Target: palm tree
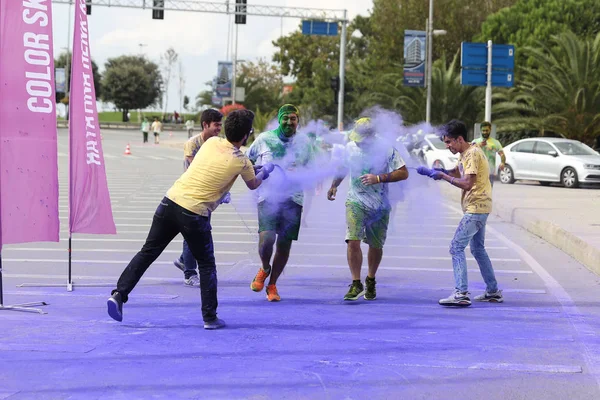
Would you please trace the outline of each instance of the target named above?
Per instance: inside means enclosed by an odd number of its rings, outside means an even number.
[[[567,32],[555,37],[547,44],[539,43],[538,47],[529,47],[524,50],[535,62],[534,67],[525,68],[522,78],[516,89],[511,92],[505,91],[497,98],[498,102],[494,108],[494,113],[500,113],[501,117],[496,120],[500,131],[534,130],[543,135],[548,132],[558,134],[590,144],[600,135],[600,33],[593,39],[581,39],[571,32]]]
[[[462,85],[460,79],[459,54],[458,52],[448,66],[444,56],[433,64],[432,77],[431,123],[435,125],[444,123],[452,119],[459,119],[471,127],[477,120],[481,113],[484,97],[484,92],[482,88]],[[426,90],[422,88],[406,87],[402,86],[402,73],[393,73],[383,76],[382,88],[379,89],[372,95],[385,106],[398,110],[402,115],[405,122],[413,124],[423,122],[426,118]]]

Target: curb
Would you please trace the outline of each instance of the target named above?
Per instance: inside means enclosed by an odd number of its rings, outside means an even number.
[[[591,245],[572,233],[553,223],[536,217],[529,214],[525,208],[511,207],[504,206],[498,202],[494,200],[493,210],[493,214],[505,221],[515,224],[523,228],[563,251],[581,263],[594,273],[600,276],[600,249]]]
[[[536,236],[551,244],[572,257],[583,265],[593,273],[600,275],[600,250],[572,233],[549,221],[541,219],[530,214],[527,208],[523,208],[506,206],[494,199],[493,204],[492,215],[496,216],[505,221],[521,227]],[[441,191],[445,197],[460,204],[460,190],[443,186]]]

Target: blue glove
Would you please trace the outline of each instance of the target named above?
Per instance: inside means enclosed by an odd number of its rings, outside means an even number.
[[[227,192],[220,200],[220,204],[229,204],[231,200],[231,196],[230,192]]]
[[[258,174],[263,167],[262,165],[253,165],[253,170],[254,168],[255,175]]]
[[[424,166],[419,166],[417,169],[417,173],[418,173],[421,175],[427,176],[431,176],[432,172],[433,171]]]
[[[257,175],[256,174],[257,179],[259,179],[263,181],[267,179],[268,179],[269,175],[270,175],[267,168],[265,166],[264,169],[263,167]]]
[[[432,170],[429,176],[429,177],[435,180],[441,180],[443,175],[443,173],[442,171],[434,170],[433,172]]]
[[[269,162],[263,165],[262,168],[267,171],[267,176],[272,172],[274,168],[274,164]]]
[[[443,168],[433,168],[433,171],[440,171],[446,174],[448,174],[448,170],[447,170]]]

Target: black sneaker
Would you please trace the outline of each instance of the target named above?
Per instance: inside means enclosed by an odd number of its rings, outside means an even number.
[[[219,328],[224,328],[226,325],[225,321],[222,320],[218,318],[214,319],[216,320],[206,322],[205,320],[204,325],[204,329],[210,330],[221,329]]]
[[[107,303],[108,313],[110,317],[117,321],[121,322],[123,318],[123,310],[122,312],[123,304],[120,292],[114,292],[108,300]]]
[[[183,272],[185,271],[185,266],[182,260],[181,259],[177,259],[173,261],[173,263],[177,268]]]
[[[359,281],[361,280],[355,280],[351,285],[349,285],[350,289],[344,297],[345,302],[346,301],[354,301],[358,299],[360,297],[364,295],[364,289],[363,284]]]
[[[439,300],[439,304],[445,306],[451,306],[466,307],[471,305],[471,301],[468,292],[462,292],[455,290],[449,297],[445,298]]]
[[[376,298],[376,282],[375,278],[366,277],[365,284],[366,289],[364,295],[364,299],[367,300],[375,300]]]

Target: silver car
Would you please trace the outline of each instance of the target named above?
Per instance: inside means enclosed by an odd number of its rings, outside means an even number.
[[[578,141],[561,138],[532,138],[517,141],[505,147],[506,163],[504,170],[499,172],[501,182],[507,184],[513,183],[517,180],[533,180],[538,181],[543,185],[548,185],[554,182],[561,183],[566,187],[571,188],[578,187],[580,183],[600,183],[600,154],[588,146]]]

